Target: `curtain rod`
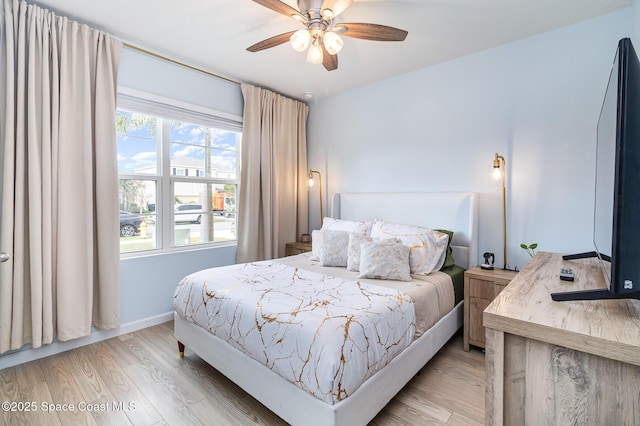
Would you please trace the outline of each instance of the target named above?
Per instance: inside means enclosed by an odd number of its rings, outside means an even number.
[[[200,69],[195,67],[172,59],[155,53],[131,44],[123,42],[123,46],[165,61],[184,67],[219,79],[238,85],[241,85],[241,83],[223,76]]]

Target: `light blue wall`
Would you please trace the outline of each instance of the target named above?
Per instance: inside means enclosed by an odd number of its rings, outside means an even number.
[[[632,0],[632,9],[633,31],[631,36],[632,38],[632,43],[634,44],[634,48],[640,49],[640,0]]]
[[[236,262],[236,246],[228,246],[175,253],[169,253],[131,258],[121,259],[121,323],[126,324],[165,313],[173,310],[172,302],[174,289],[181,278],[190,273],[201,269],[232,264]],[[123,49],[119,70],[118,85],[122,86],[240,116],[243,112],[243,99],[239,86],[129,49]]]
[[[327,200],[335,192],[362,191],[421,191],[468,190],[480,192],[480,252],[496,252],[496,263],[502,265],[502,223],[500,190],[489,185],[489,173],[495,152],[506,156],[508,176],[508,253],[511,266],[523,266],[529,258],[519,247],[520,243],[538,242],[541,250],[563,252],[591,250],[596,125],[618,39],[631,34],[632,20],[629,8],[580,23],[320,100],[312,106],[309,118],[309,167],[322,171],[327,183]],[[319,219],[312,199],[310,209],[310,228],[319,228]]]
[[[173,294],[177,284],[187,274],[203,269],[234,264],[236,260],[236,246],[231,246],[216,248],[124,259],[120,261],[121,271],[121,323],[126,324],[165,313],[173,310]]]

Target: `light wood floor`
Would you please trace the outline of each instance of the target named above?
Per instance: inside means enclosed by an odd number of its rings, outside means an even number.
[[[1,425],[126,425],[130,424],[141,425],[283,425],[283,421],[187,349],[184,359],[179,358],[176,342],[172,333],[173,321],[164,324],[0,371],[0,401],[15,401],[37,409],[31,412],[0,412]],[[372,421],[372,425],[480,425],[484,423],[484,355],[479,351],[463,352],[462,337],[459,332],[396,397]],[[74,411],[63,411],[63,406],[53,407],[49,413],[43,410],[48,404],[74,404]],[[88,407],[80,404],[94,404]]]

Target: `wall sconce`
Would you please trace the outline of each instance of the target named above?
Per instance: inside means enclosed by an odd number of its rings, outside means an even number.
[[[314,170],[309,170],[308,179],[309,191],[313,191],[315,187],[314,173],[318,175],[318,181],[320,200],[320,219],[321,225],[323,220],[323,202],[322,187],[322,183],[321,172]]]
[[[497,183],[501,183],[502,190],[503,212],[503,236],[504,264],[503,269],[508,269],[507,254],[507,243],[506,210],[506,194],[505,181],[506,167],[505,158],[497,153],[496,152],[493,162],[492,180]]]

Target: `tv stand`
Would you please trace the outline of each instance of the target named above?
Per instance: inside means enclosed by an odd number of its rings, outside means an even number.
[[[560,254],[537,252],[529,262],[483,312],[484,325],[486,329],[486,399],[485,424],[495,426],[538,424],[543,425],[568,425],[572,424],[593,425],[639,425],[638,394],[640,374],[640,302],[636,300],[614,300],[592,303],[556,303],[551,300],[548,293],[564,291],[570,288],[577,290],[601,289],[605,287],[605,281],[596,258],[573,262],[572,266],[577,280],[570,283],[558,279],[558,271],[567,264]]]
[[[551,293],[551,298],[555,301],[567,301],[590,300],[619,299],[640,299],[640,292],[621,294],[617,294],[611,293],[608,289],[604,288],[602,289],[592,289],[588,290],[574,291],[555,293]]]

